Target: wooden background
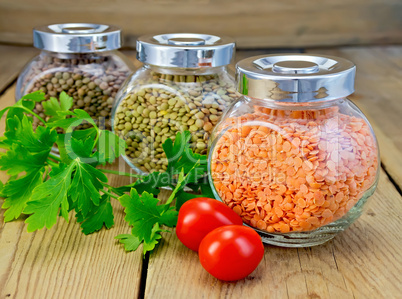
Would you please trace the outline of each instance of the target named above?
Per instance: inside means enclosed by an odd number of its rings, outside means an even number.
[[[23,44],[32,44],[32,27],[40,25],[64,22],[90,22],[115,24],[123,27],[125,47],[135,47],[135,40],[140,35],[173,32],[198,32],[231,36],[236,39],[238,48],[276,48],[379,44],[402,43],[402,0],[396,0],[277,0],[110,0],[0,0],[0,43]]]

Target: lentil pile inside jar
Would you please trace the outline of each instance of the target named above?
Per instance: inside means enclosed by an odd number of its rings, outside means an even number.
[[[147,74],[137,81],[139,86],[126,94],[116,109],[114,120],[114,131],[125,139],[127,144],[126,155],[130,162],[144,172],[162,171],[166,170],[168,162],[164,153],[162,145],[167,138],[175,139],[176,133],[188,130],[192,133],[191,146],[195,153],[206,154],[208,140],[213,128],[219,120],[223,112],[231,102],[239,98],[235,90],[234,85],[226,73],[222,72],[203,75],[178,75],[164,74],[147,69]]]
[[[228,118],[222,126],[227,129],[215,146],[212,156],[211,171],[215,187],[221,199],[243,218],[244,222],[261,230],[285,233],[295,231],[305,231],[312,230],[335,221],[346,214],[375,182],[378,163],[376,142],[367,123],[361,118],[340,113],[338,107],[315,110],[281,110],[257,107],[255,112],[239,117]]]
[[[334,237],[336,233],[345,229],[361,215],[363,207],[376,188],[378,181],[379,151],[373,130],[363,114],[347,97],[354,92],[355,64],[345,59],[331,56],[302,54],[275,54],[246,58],[236,64],[236,75],[239,93],[244,94],[225,114],[214,130],[208,161],[210,183],[216,197],[225,203],[242,217],[243,221],[257,230],[268,244],[294,247],[318,245]]]
[[[111,129],[110,119],[113,103],[118,90],[133,69],[132,64],[117,50],[120,46],[120,29],[114,26],[95,24],[70,24],[66,23],[38,27],[34,29],[34,46],[43,51],[29,63],[21,73],[17,81],[16,100],[28,93],[40,90],[44,92],[47,100],[53,97],[58,99],[61,92],[65,92],[74,100],[71,109],[84,109],[102,128]],[[33,111],[46,120],[48,117],[41,103],[37,103]],[[34,117],[33,124],[34,128],[40,124],[39,120]],[[89,124],[82,124],[78,129],[88,128]]]
[[[137,42],[137,59],[145,64],[127,82],[119,94],[113,109],[113,130],[126,140],[127,146],[125,159],[134,170],[139,173],[150,173],[156,171],[166,171],[168,163],[162,145],[169,138],[174,140],[177,133],[188,130],[192,133],[191,144],[192,150],[197,153],[206,154],[209,136],[225,110],[231,103],[240,97],[236,91],[233,78],[228,74],[227,66],[231,61],[235,46],[234,41],[229,38],[204,34],[175,33],[171,34],[150,35],[140,37]]]

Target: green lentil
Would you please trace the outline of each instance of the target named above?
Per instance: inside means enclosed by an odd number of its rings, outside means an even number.
[[[128,135],[138,129],[135,142],[131,142],[125,153],[139,169],[146,172],[150,169],[160,171],[166,170],[167,162],[162,146],[167,138],[174,138],[177,132],[187,130],[192,131],[191,143],[192,149],[198,153],[205,154],[207,149],[207,142],[214,125],[218,120],[224,109],[234,100],[238,99],[238,94],[226,92],[225,86],[233,87],[232,83],[222,80],[216,75],[208,75],[200,76],[166,75],[152,72],[148,79],[137,82],[139,86],[149,84],[157,84],[158,87],[148,88],[141,88],[129,94],[118,103],[117,112],[122,106],[124,113],[123,123],[116,123],[115,128],[116,132],[128,140],[124,134]],[[170,88],[162,88],[161,83]],[[141,156],[136,153],[140,152]]]
[[[155,111],[151,111],[149,114],[149,116],[151,119],[155,119],[157,117],[157,113]]]

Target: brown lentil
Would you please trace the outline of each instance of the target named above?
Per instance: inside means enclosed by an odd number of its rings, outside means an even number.
[[[104,120],[105,128],[111,130],[110,119],[113,102],[119,88],[131,71],[128,66],[112,56],[105,55],[83,54],[73,54],[66,58],[57,54],[50,54],[42,57],[38,60],[34,60],[27,75],[25,82],[21,96],[25,94],[40,90],[45,91],[45,98],[56,97],[63,91],[73,98],[73,105],[72,109],[83,109],[96,121]],[[34,112],[39,114],[40,117],[47,118],[40,103],[35,106]],[[38,126],[40,121],[35,118],[33,122],[34,127]],[[79,128],[85,128],[89,125],[85,124]],[[26,83],[30,86],[25,87]]]

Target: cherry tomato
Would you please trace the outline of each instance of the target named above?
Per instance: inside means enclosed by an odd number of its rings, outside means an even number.
[[[176,233],[179,239],[184,245],[193,250],[197,251],[202,240],[209,232],[221,226],[234,224],[241,225],[243,224],[241,217],[238,215],[231,209],[223,203],[211,198],[194,198],[183,204],[179,212],[177,225],[176,228]]]
[[[205,270],[218,279],[225,281],[233,281],[245,278],[254,271],[262,259],[264,254],[264,247],[261,238],[256,231],[246,226],[230,225],[217,228],[208,234],[202,241],[199,248],[199,258],[201,263]]]

